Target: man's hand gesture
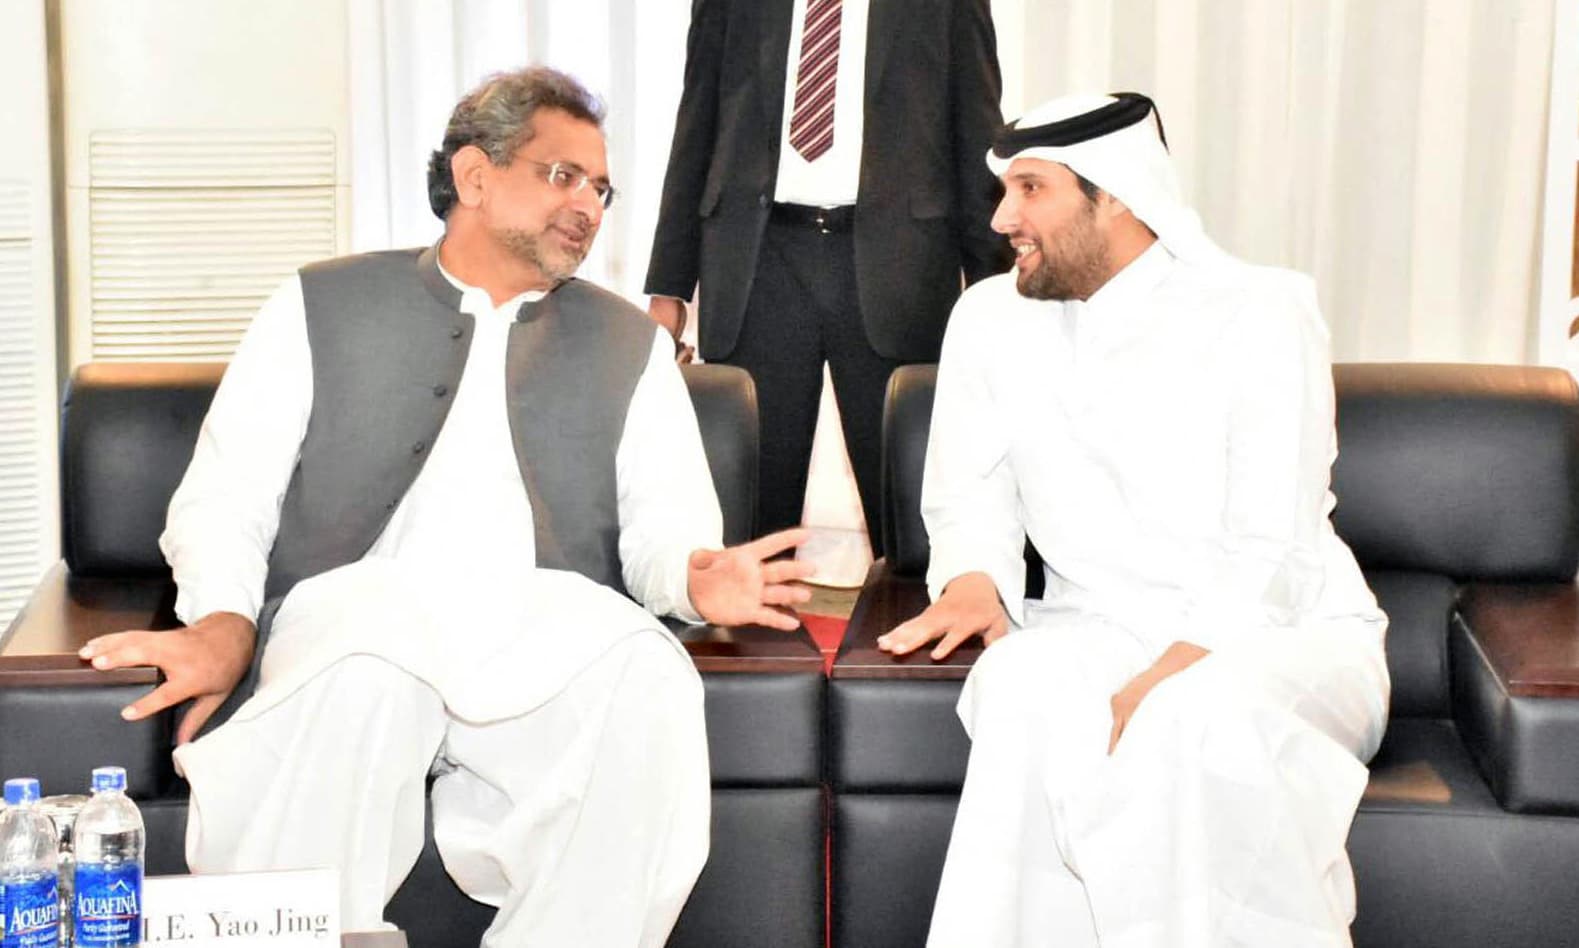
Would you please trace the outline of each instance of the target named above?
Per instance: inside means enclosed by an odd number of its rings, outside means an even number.
[[[1008,632],[1009,620],[992,579],[984,571],[960,575],[948,584],[939,598],[918,616],[898,626],[877,640],[879,649],[897,655],[904,655],[933,640],[941,639],[929,655],[934,661],[943,659],[962,643],[978,633],[988,646]]]
[[[167,681],[120,712],[129,722],[142,719],[191,698],[194,702],[177,727],[177,744],[188,743],[236,687],[250,665],[256,639],[256,627],[252,621],[236,613],[213,612],[187,627],[165,631],[132,630],[93,638],[79,652],[79,656],[101,670],[135,666],[155,666],[163,672]]]
[[[815,569],[812,565],[790,559],[768,560],[773,556],[797,547],[808,539],[809,531],[804,528],[795,528],[771,534],[750,542],[721,550],[695,550],[690,555],[688,566],[688,585],[692,605],[705,621],[722,625],[756,624],[793,632],[799,625],[798,619],[784,608],[809,601],[810,591],[791,583],[809,577]]]

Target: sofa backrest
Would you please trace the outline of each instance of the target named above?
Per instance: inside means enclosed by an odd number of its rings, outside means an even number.
[[[61,463],[62,547],[67,566],[77,575],[156,575],[169,572],[157,545],[171,496],[191,458],[200,425],[225,368],[220,364],[151,363],[90,363],[77,369],[68,386],[62,408]],[[753,534],[758,463],[758,415],[753,381],[745,371],[724,365],[683,366],[724,517],[725,542],[741,543]]]
[[[150,575],[169,571],[157,547],[169,500],[190,459],[201,422],[225,368],[222,364],[154,363],[89,363],[75,370],[64,395],[61,419],[61,491],[62,553],[70,569],[80,575]]]
[[[1333,489],[1338,501],[1333,523],[1364,567],[1429,571],[1462,580],[1567,582],[1579,566],[1579,398],[1572,376],[1560,369],[1521,366],[1414,364],[1347,364],[1334,367],[1339,455],[1333,474]]]
[[[1390,619],[1388,654],[1394,680],[1393,714],[1443,717],[1447,714],[1447,628],[1459,584],[1468,580],[1570,582],[1579,564],[1579,390],[1564,370],[1519,366],[1392,364],[1348,364],[1334,367],[1340,454],[1333,473],[1335,529],[1351,547]],[[924,576],[930,549],[918,506],[937,370],[931,365],[902,367],[890,379],[883,437],[884,530],[890,565],[899,575]]]

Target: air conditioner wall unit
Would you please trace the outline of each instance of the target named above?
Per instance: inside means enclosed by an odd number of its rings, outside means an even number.
[[[345,4],[311,0],[60,0],[67,247],[69,360],[226,360],[254,312],[281,280],[304,263],[345,252],[349,236],[348,49]]]

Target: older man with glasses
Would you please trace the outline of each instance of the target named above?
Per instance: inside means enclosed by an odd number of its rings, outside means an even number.
[[[802,565],[768,559],[801,541],[798,530],[720,550],[721,518],[695,418],[666,333],[620,298],[574,277],[612,200],[599,103],[570,77],[541,68],[492,77],[458,104],[429,167],[429,198],[446,231],[437,246],[336,259],[303,267],[259,311],[218,390],[160,542],[177,581],[182,630],[105,635],[83,649],[96,668],[156,664],[168,681],[122,713],[135,720],[190,698],[175,759],[192,786],[187,859],[197,872],[338,866],[345,928],[372,929],[423,846],[425,788],[431,775],[434,833],[448,871],[469,895],[499,908],[485,945],[663,945],[708,851],[709,786],[700,683],[690,659],[654,616],[794,627],[778,607],[803,600]]]

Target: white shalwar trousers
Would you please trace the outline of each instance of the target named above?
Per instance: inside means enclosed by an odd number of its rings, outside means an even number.
[[[1220,649],[1154,688],[1142,701],[1110,757],[1111,697],[1156,658],[1163,647],[1089,614],[1037,606],[1026,624],[984,651],[968,678],[957,709],[973,745],[927,944],[933,948],[1100,945],[1104,948],[1292,947],[1347,946],[1356,900],[1345,840],[1385,724],[1389,690],[1380,623],[1357,620],[1267,633]]]
[[[588,946],[663,946],[705,861],[708,845],[710,794],[700,680],[682,648],[648,616],[645,625],[611,637],[601,652],[520,713],[483,721],[460,716],[446,693],[467,679],[453,670],[440,684],[406,668],[413,650],[396,645],[385,654],[324,648],[312,673],[271,674],[268,657],[258,694],[222,727],[177,751],[177,761],[192,786],[186,858],[195,873],[331,866],[341,870],[343,929],[381,929],[384,906],[412,868],[424,844],[424,793],[431,772],[434,836],[447,871],[467,895],[500,909],[482,942],[486,946]],[[472,679],[533,677],[530,654],[512,656],[482,648],[496,669],[480,668]],[[422,613],[392,594],[385,606],[362,601],[374,619],[399,625]],[[356,570],[329,583],[340,596],[384,585]],[[451,652],[468,650],[453,629],[436,640]],[[298,630],[313,623],[281,612]],[[573,637],[583,630],[561,625],[556,633]]]

